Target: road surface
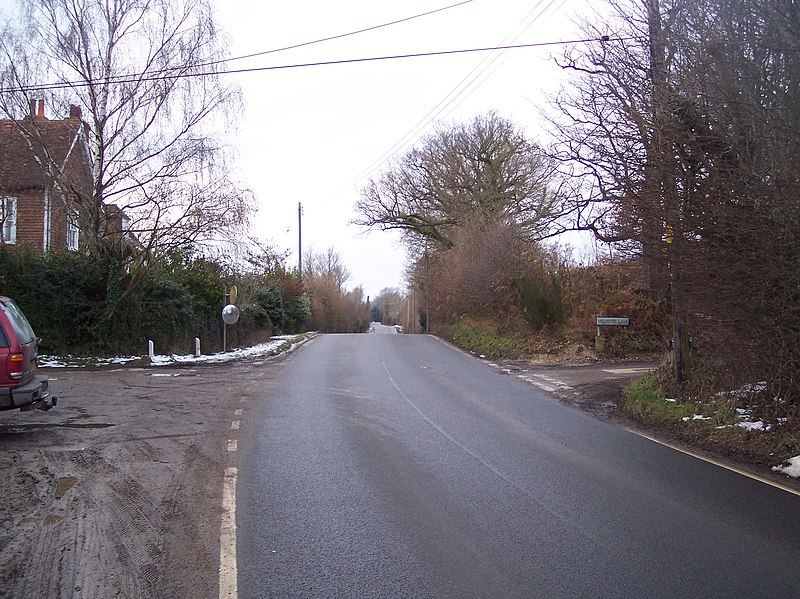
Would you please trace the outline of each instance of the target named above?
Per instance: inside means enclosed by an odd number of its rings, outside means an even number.
[[[286,361],[243,428],[238,455],[238,597],[771,597],[800,597],[800,497],[669,449],[564,404],[545,391],[453,349],[433,337],[418,335],[323,335]]]

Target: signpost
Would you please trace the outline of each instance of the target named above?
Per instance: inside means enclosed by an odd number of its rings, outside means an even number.
[[[605,345],[605,341],[601,335],[601,326],[629,326],[630,322],[629,317],[611,317],[597,316],[596,321],[597,335],[596,333],[595,347],[596,351],[601,352],[604,350]]]
[[[223,352],[227,352],[227,326],[235,324],[239,318],[239,309],[234,305],[237,299],[238,293],[237,287],[234,284],[229,291],[224,287],[223,307],[221,315],[223,320]]]

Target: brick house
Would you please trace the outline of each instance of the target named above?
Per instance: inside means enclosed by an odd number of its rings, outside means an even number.
[[[81,110],[76,106],[70,106],[69,116],[64,119],[49,119],[44,115],[44,100],[33,100],[30,115],[19,121],[0,119],[0,243],[31,246],[44,251],[61,248],[77,250],[80,244],[79,215],[77,198],[90,198],[92,185],[92,162],[88,144],[89,134],[88,125],[82,121]],[[124,215],[118,208],[114,207],[122,231]]]

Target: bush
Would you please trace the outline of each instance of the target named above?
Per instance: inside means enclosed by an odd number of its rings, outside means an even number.
[[[224,287],[230,288],[233,278],[246,280],[240,302],[241,321],[228,330],[231,342],[241,345],[266,340],[272,333],[272,317],[283,319],[288,327],[307,319],[307,300],[303,300],[302,287],[293,307],[292,322],[284,309],[282,290],[274,280],[265,283],[259,279],[249,281],[245,275],[234,276],[218,264],[203,258],[194,258],[188,253],[175,252],[157,267],[144,271],[103,262],[77,252],[52,251],[45,254],[20,247],[2,246],[0,250],[0,293],[14,298],[24,310],[37,334],[42,337],[41,352],[51,354],[92,355],[105,354],[141,354],[146,351],[148,339],[152,339],[160,353],[192,351],[194,338],[198,336],[205,351],[222,349],[222,323],[220,315]],[[133,277],[139,284],[127,289]]]

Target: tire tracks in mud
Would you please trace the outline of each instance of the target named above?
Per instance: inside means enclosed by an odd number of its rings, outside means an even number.
[[[0,598],[112,598],[146,599],[217,596],[220,506],[223,474],[228,458],[225,446],[231,421],[225,422],[242,381],[232,384],[242,366],[203,368],[192,377],[152,377],[149,370],[88,371],[60,373],[51,384],[59,397],[59,407],[46,413],[1,413],[0,418]]]

